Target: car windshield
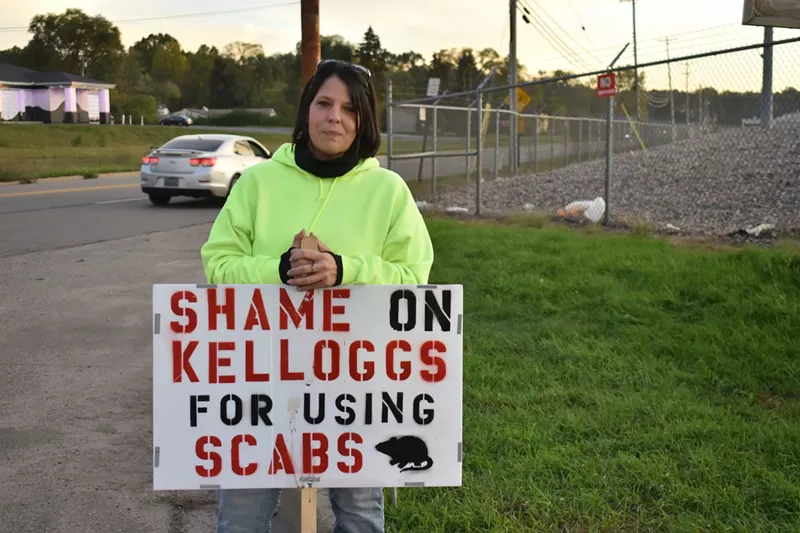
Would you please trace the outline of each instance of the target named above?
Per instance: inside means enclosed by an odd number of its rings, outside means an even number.
[[[161,149],[182,150],[190,150],[206,152],[212,152],[217,150],[223,142],[219,140],[203,139],[173,139],[162,146]]]

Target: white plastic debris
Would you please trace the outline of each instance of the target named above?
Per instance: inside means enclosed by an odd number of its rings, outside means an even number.
[[[420,209],[423,209],[428,207],[429,206],[428,202],[424,201],[425,200],[421,200],[416,202],[416,206]]]
[[[672,224],[668,223],[667,225],[666,223],[666,230],[672,233],[677,233],[681,231],[682,230],[678,227]]]
[[[774,224],[768,224],[764,223],[766,224],[761,224],[753,228],[747,229],[745,230],[749,235],[757,237],[761,235],[761,233],[771,231],[776,228]]]
[[[535,208],[534,204],[528,203],[527,203],[523,205],[523,210],[529,212],[534,210]]]
[[[461,207],[449,207],[445,210],[449,213],[469,213],[468,209]]]
[[[605,212],[606,206],[605,202],[602,197],[598,197],[590,201],[576,201],[569,204],[563,209],[559,209],[557,213],[560,217],[578,222],[582,222],[588,220],[596,224],[603,216]]]

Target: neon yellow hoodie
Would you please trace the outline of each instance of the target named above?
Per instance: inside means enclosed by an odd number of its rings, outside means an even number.
[[[305,228],[308,233],[312,232],[335,253],[341,256],[342,284],[427,284],[434,257],[431,241],[423,219],[404,180],[394,172],[381,168],[376,158],[363,159],[352,171],[338,178],[319,178],[304,171],[295,164],[293,145],[284,143],[273,155],[272,159],[252,167],[243,173],[214,222],[207,241],[200,251],[208,284],[282,284],[279,269],[281,257],[291,246],[294,235]]]

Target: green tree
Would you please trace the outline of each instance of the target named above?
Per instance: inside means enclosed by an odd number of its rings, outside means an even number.
[[[42,14],[34,16],[29,25],[29,32],[33,35],[25,51],[28,64],[43,70],[59,70],[92,78],[109,79],[113,77],[124,51],[121,41],[119,29],[105,18],[99,15],[91,17],[79,9],[70,8],[61,14]]]
[[[478,68],[476,59],[471,48],[463,48],[459,53],[456,65],[457,87],[457,91],[467,91],[475,89],[482,80],[484,75]]]
[[[389,66],[389,55],[382,45],[379,37],[370,26],[364,35],[364,39],[357,49],[356,56],[359,63],[364,66],[370,69],[377,89],[380,93],[385,83],[386,76]]]
[[[350,62],[354,59],[356,47],[351,43],[347,41],[340,35],[330,35],[326,36],[321,36],[320,41],[321,51],[321,59],[337,59]]]
[[[477,59],[479,67],[481,70],[487,73],[494,68],[496,69],[502,67],[502,60],[500,55],[494,48],[486,48],[479,51],[477,55]]]
[[[190,52],[186,54],[188,66],[181,85],[181,99],[179,103],[180,107],[193,107],[200,108],[204,106],[210,107],[210,82],[215,60],[220,54],[216,48],[203,45],[194,53]]]
[[[239,41],[235,41],[226,45],[224,49],[223,55],[231,58],[236,62],[241,65],[250,60],[253,59],[264,56],[264,50],[262,45],[258,44]]]
[[[6,63],[22,67],[26,67],[25,62],[24,53],[24,49],[15,46],[11,48],[6,50],[0,50],[0,63]]]
[[[440,90],[448,90],[453,91],[457,90],[457,60],[457,51],[454,49],[449,50],[443,49],[438,52],[433,53],[430,65],[430,73],[431,77],[435,77],[441,80]]]
[[[151,34],[146,37],[141,39],[134,44],[129,52],[133,52],[141,63],[146,72],[150,72],[153,67],[154,61],[158,52],[171,45],[175,45],[174,47],[180,52],[181,48],[179,42],[172,35],[159,33],[160,34]]]

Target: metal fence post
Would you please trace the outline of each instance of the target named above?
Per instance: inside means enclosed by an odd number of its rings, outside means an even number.
[[[556,129],[556,125],[555,116],[550,118],[552,124],[551,129],[551,171],[555,170],[555,147]]]
[[[476,214],[478,217],[481,213],[481,194],[482,164],[482,144],[483,130],[482,126],[483,102],[483,95],[479,88],[477,98],[477,124],[479,125],[477,133],[477,154],[476,161],[477,165],[476,184]]]
[[[392,82],[391,78],[387,78],[386,95],[386,124],[387,146],[387,169],[392,171],[392,121]]]
[[[569,166],[569,144],[570,146],[569,139],[570,132],[569,123],[569,119],[565,119],[565,126],[564,130],[565,140],[565,166]]]
[[[538,155],[539,149],[539,117],[538,114],[535,118],[535,122],[534,139],[534,172],[538,174],[539,168],[539,159]]]
[[[608,97],[607,120],[606,151],[605,187],[605,201],[606,207],[604,215],[604,225],[609,225],[610,199],[610,184],[613,160],[613,104],[614,96]]]
[[[499,175],[499,165],[500,143],[499,139],[500,137],[500,112],[498,108],[495,112],[495,133],[496,137],[495,142],[494,167],[493,179],[496,180]]]
[[[466,164],[466,182],[468,185],[470,179],[471,171],[470,165],[471,159],[470,153],[471,149],[471,107],[471,101],[467,107],[467,126],[466,149],[466,153],[467,153],[465,162]]]
[[[437,159],[436,155],[438,152],[438,101],[435,101],[433,107],[433,114],[432,125],[433,131],[432,148],[435,156],[431,158],[432,184],[432,195],[436,195],[437,175]]]
[[[582,119],[578,119],[578,137],[577,156],[578,162],[582,161],[582,136],[583,130],[582,126],[583,122]]]

